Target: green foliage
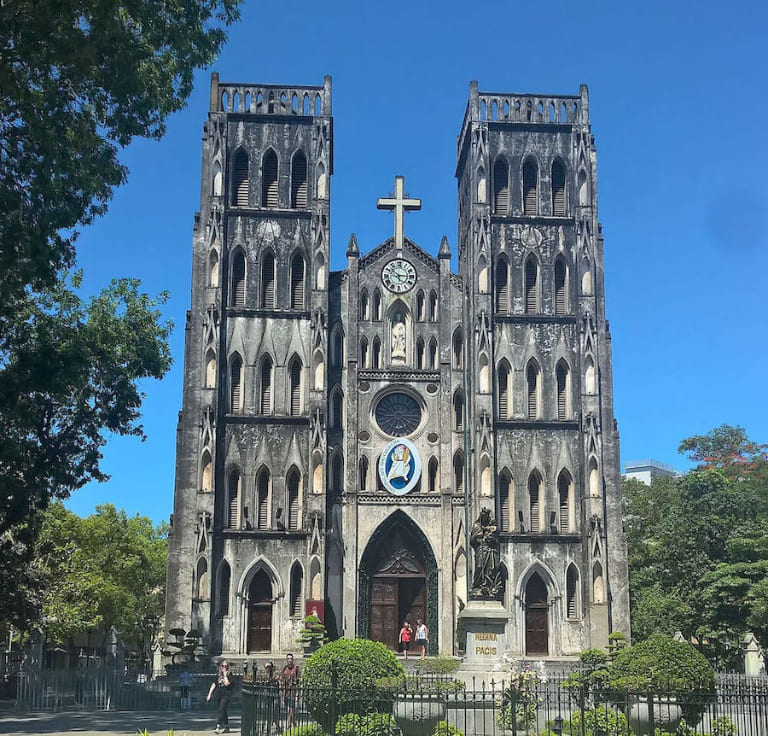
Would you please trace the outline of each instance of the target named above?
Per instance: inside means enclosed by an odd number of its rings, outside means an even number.
[[[395,655],[384,644],[364,639],[339,639],[325,645],[311,655],[305,665],[303,675],[306,705],[313,718],[324,725],[329,725],[331,712],[330,697],[334,697],[336,714],[359,712],[362,704],[370,712],[382,709],[380,699],[385,695],[374,683],[380,678],[404,677],[405,671]]]
[[[336,736],[395,736],[399,733],[394,719],[389,713],[372,713],[361,715],[354,713],[348,713],[338,718],[335,732]]]
[[[622,713],[604,705],[600,705],[592,709],[573,712],[571,720],[563,723],[563,734],[575,736],[631,736],[626,716]]]
[[[325,627],[318,616],[313,613],[304,618],[304,624],[297,641],[304,645],[321,645],[328,641],[327,631]]]
[[[528,661],[512,670],[509,685],[503,692],[501,706],[497,711],[496,719],[498,724],[501,728],[514,730],[533,729],[536,725],[538,705],[538,686],[546,681],[543,670],[531,666]]]
[[[710,736],[737,736],[738,730],[735,724],[726,716],[719,716],[711,723],[710,730]]]
[[[451,674],[457,671],[461,664],[459,660],[452,657],[442,656],[438,656],[420,660],[417,666],[417,672],[421,674],[433,674],[438,675]]]
[[[432,736],[464,736],[463,731],[447,721],[442,721],[437,724]]]
[[[314,723],[304,724],[299,726],[295,726],[288,730],[283,732],[283,736],[325,736],[326,733],[320,724]]]

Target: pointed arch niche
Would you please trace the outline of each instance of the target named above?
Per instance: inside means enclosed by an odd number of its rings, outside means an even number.
[[[399,298],[387,309],[387,319],[389,342],[389,363],[394,366],[411,365],[413,321],[411,311]]]
[[[439,651],[438,600],[438,566],[430,543],[423,531],[401,510],[397,510],[380,524],[371,536],[362,555],[358,570],[358,583],[357,636],[382,641],[393,649],[397,646],[397,624],[390,631],[382,624],[389,619],[399,622],[407,618],[414,621],[418,617],[424,619],[430,632],[428,654],[435,654]]]

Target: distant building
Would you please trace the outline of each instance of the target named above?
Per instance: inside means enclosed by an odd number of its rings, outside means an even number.
[[[624,474],[624,478],[635,479],[648,485],[650,485],[653,479],[657,477],[676,477],[680,475],[672,466],[657,460],[649,459],[644,460],[625,462]]]

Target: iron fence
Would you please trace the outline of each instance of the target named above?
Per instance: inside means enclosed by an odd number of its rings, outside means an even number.
[[[768,678],[720,677],[715,690],[681,693],[647,692],[621,692],[569,686],[568,678],[557,676],[520,686],[519,681],[482,683],[474,681],[452,688],[410,686],[400,691],[372,687],[353,691],[330,687],[312,688],[300,685],[285,689],[275,682],[243,682],[242,699],[242,736],[270,736],[278,732],[286,736],[443,736],[631,736],[768,736]]]

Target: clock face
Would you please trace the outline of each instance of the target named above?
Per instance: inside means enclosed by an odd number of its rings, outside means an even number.
[[[386,264],[382,271],[382,280],[387,289],[395,293],[404,293],[410,290],[414,285],[416,281],[416,274],[414,266],[409,262],[403,259],[395,259]]]

